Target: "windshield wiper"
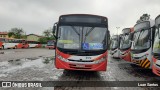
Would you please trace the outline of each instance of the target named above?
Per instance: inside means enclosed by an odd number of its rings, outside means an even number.
[[[71,26],[73,30],[78,34],[76,35],[80,35],[74,26]]]
[[[91,29],[87,32],[86,32],[84,40],[84,43],[86,41],[86,37],[92,32],[95,27],[91,27]]]

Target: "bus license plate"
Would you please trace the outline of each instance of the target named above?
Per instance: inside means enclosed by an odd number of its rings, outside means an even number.
[[[85,65],[76,65],[76,67],[85,67]]]

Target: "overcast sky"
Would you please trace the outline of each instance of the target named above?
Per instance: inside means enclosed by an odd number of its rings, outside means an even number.
[[[52,27],[55,21],[56,22],[57,21],[59,16],[63,14],[71,14],[75,13],[82,14],[92,14],[104,16],[108,17],[109,23],[109,29],[111,33],[111,35],[117,33],[116,29],[116,27],[121,27],[119,28],[118,33],[121,33],[121,29],[134,26],[137,20],[142,14],[146,13],[150,14],[152,19],[153,19],[160,14],[160,0],[0,0],[0,31],[7,31],[14,27],[23,28],[24,31],[28,34],[34,33],[35,34],[42,34],[43,31],[47,29]]]

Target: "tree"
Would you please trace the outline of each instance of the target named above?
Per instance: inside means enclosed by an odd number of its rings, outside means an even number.
[[[50,28],[46,30],[43,32],[43,34],[45,37],[49,37],[53,36],[52,31],[52,29]]]
[[[21,39],[24,34],[24,32],[22,28],[11,28],[11,29],[8,34],[9,37],[14,36],[14,38],[20,39],[20,37]]]
[[[8,37],[10,37],[14,36],[14,33],[12,32],[8,32]]]
[[[38,41],[41,43],[46,44],[47,42],[47,41],[51,40],[55,40],[54,35],[53,37],[52,29],[50,28],[48,29],[43,31],[43,36],[45,37],[40,38]]]
[[[137,20],[137,23],[148,20],[150,19],[150,15],[148,14],[142,14],[144,15],[140,16],[139,20]]]

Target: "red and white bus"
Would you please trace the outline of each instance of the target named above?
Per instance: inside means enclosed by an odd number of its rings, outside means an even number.
[[[46,48],[53,49],[55,49],[55,40],[49,40],[47,43],[47,44]]]
[[[3,49],[14,48],[14,49],[17,48],[24,48],[25,42],[25,40],[21,39],[15,39],[3,38],[3,42],[2,47]]]
[[[120,39],[120,49],[119,47],[120,51],[120,58],[126,61],[132,62],[131,61],[131,56],[130,52],[132,44],[133,30],[133,28],[124,28],[122,31],[122,33]]]
[[[119,60],[120,56],[120,52],[119,48],[120,42],[120,35],[114,35],[113,37],[112,35],[110,48],[111,49],[110,52],[111,57],[114,58],[118,58]]]
[[[41,45],[40,42],[36,41],[27,41],[29,49],[30,48],[39,48],[43,45]]]
[[[106,71],[107,62],[108,52],[108,42],[109,37],[108,24],[108,20],[106,17],[94,15],[82,14],[69,14],[67,15],[61,15],[57,24],[54,26],[53,31],[57,33],[55,34],[56,40],[56,46],[55,67],[58,69],[79,70],[94,71]]]
[[[146,68],[150,68],[151,70],[152,66],[152,53],[153,45],[155,30],[155,22],[151,20],[146,20],[148,21],[144,21],[139,23],[134,26],[133,44],[133,46],[131,48],[131,56],[132,62],[141,67]]]
[[[155,22],[156,30],[155,34],[155,38],[153,48],[153,59],[152,57],[153,61],[152,69],[153,73],[154,73],[159,76],[160,76],[160,15],[156,17]]]

